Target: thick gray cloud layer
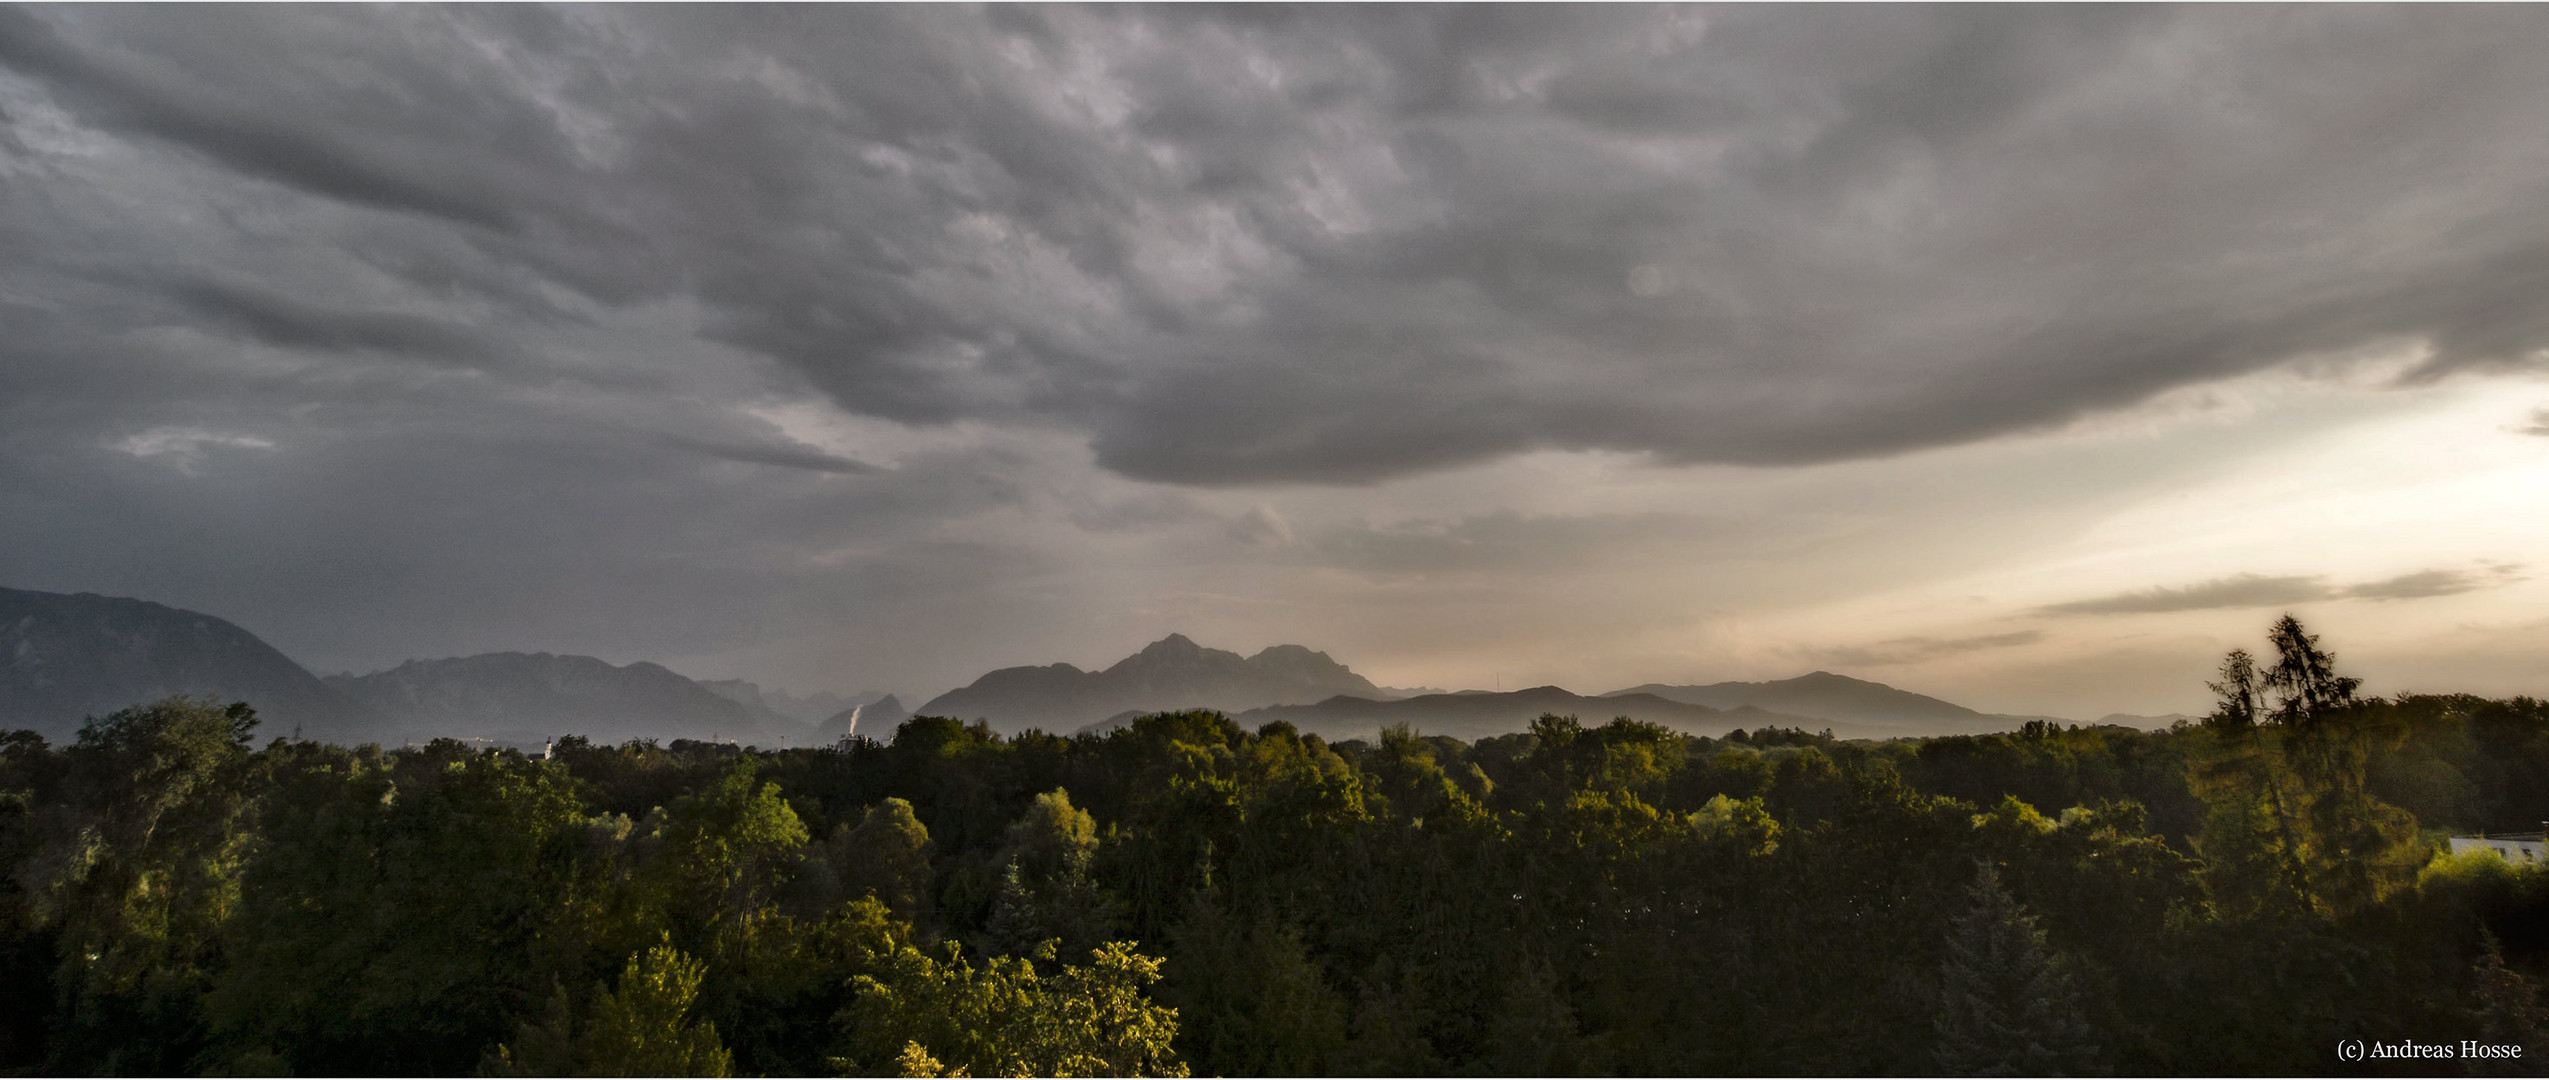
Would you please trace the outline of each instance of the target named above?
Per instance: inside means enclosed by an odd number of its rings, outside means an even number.
[[[1875,456],[2052,425],[2179,386],[2378,342],[2423,342],[2422,379],[2477,365],[2538,365],[2549,342],[2548,12],[2535,8],[740,7],[97,7],[0,9],[0,537],[46,582],[109,581],[350,627],[390,610],[458,643],[488,624],[657,650],[752,637],[793,605],[830,619],[923,595],[931,627],[997,637],[993,613],[1055,594],[1031,542],[945,526],[1036,505],[1089,530],[1163,528],[1208,517],[1172,492],[1130,497],[1069,477],[1073,446],[1119,478],[1188,486],[1367,483],[1548,448],[1618,450],[1669,463],[1787,464]],[[1673,533],[1661,517],[1551,524],[1513,516],[1467,527],[1331,535],[1375,571],[1495,563],[1511,545],[1569,544],[1572,530]],[[765,407],[813,395],[919,441],[900,458],[803,441]],[[1220,527],[1230,543],[1280,553],[1303,539],[1266,509]],[[1887,657],[2001,641],[1888,643]]]
[[[2549,223],[2529,211],[2549,190],[2549,88],[2535,62],[2549,19],[2537,10],[1900,9],[1348,9],[1246,11],[1011,9],[17,10],[0,21],[0,61],[75,122],[305,195],[406,218],[368,257],[416,290],[554,318],[559,290],[608,307],[681,296],[704,305],[703,336],[778,357],[852,410],[907,420],[1044,421],[1087,433],[1111,468],[1192,483],[1359,480],[1541,446],[1618,448],[1684,461],[1797,462],[1885,452],[2057,421],[2184,382],[2392,336],[2430,340],[2436,367],[2525,361],[2549,345]],[[504,347],[452,322],[329,296],[287,297],[171,266],[121,283],[134,306],[283,347],[502,360]]]

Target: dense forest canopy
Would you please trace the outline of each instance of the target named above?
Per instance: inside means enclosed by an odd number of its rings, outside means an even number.
[[[1100,736],[1013,735],[924,715],[879,740],[773,753],[700,742],[561,743],[545,758],[445,741],[395,751],[277,739],[259,745],[251,706],[174,698],[95,719],[64,747],[21,731],[0,739],[0,1067],[49,1073],[824,1074],[2326,1073],[2344,1040],[2522,1046],[2517,1061],[2366,1061],[2347,1070],[2539,1073],[2549,1025],[2537,989],[2549,963],[2549,873],[2490,854],[2444,854],[2446,834],[2539,829],[2549,803],[2549,704],[2445,695],[2366,698],[2289,618],[2272,631],[2273,658],[2228,657],[2212,718],[2161,732],[2034,723],[2008,734],[1863,743],[1784,728],[1693,738],[1635,722],[1543,717],[1523,732],[1468,743],[1401,730],[1340,744],[1201,711],[1153,715]]]

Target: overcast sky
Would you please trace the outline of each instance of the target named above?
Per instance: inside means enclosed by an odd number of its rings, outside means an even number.
[[[1017,7],[178,7],[0,9],[0,586],[137,596],[229,617],[321,672],[496,650],[575,652],[788,688],[932,695],[996,665],[1109,662],[1173,630],[1241,652],[1296,641],[1390,685],[1612,688],[1840,671],[2003,712],[2202,712],[2210,666],[2290,609],[2375,690],[2549,694],[2549,9],[2534,7]]]

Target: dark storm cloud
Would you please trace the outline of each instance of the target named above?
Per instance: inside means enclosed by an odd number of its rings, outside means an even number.
[[[2055,604],[2037,609],[2040,614],[2060,615],[2145,614],[2215,609],[2269,607],[2342,599],[2399,600],[2455,595],[2519,581],[2520,564],[2485,564],[2477,571],[2437,568],[2349,586],[2332,585],[2322,576],[2268,576],[2241,574],[2180,588],[2158,587],[2099,598]]]
[[[376,229],[360,257],[428,292],[465,279],[534,319],[560,288],[607,309],[681,299],[703,305],[697,335],[775,357],[850,410],[899,420],[1031,422],[1082,432],[1111,469],[1180,483],[1359,482],[1539,447],[1610,448],[1687,462],[1801,462],[1879,454],[2039,426],[2308,353],[2395,339],[2430,343],[2429,376],[2471,365],[2533,364],[2549,341],[2549,222],[2531,212],[2549,189],[2549,82],[2536,74],[2549,16],[2533,8],[1422,8],[1239,11],[1131,8],[20,9],[0,15],[0,63],[79,124],[305,196],[437,226]],[[431,325],[314,319],[196,297],[204,322],[301,347],[379,348]]]
[[[447,320],[394,312],[331,311],[253,286],[196,281],[170,283],[169,295],[208,327],[231,330],[263,343],[285,348],[346,351],[371,350],[455,360],[491,360],[510,350],[507,344]]]
[[[1882,12],[1710,11],[1710,34],[1688,53],[1606,51],[1628,24],[1467,26],[1473,12],[1447,15],[1437,34],[1377,36],[1393,64],[1362,101],[1419,198],[1396,227],[1291,248],[1313,272],[1266,299],[1279,340],[1228,343],[1136,388],[1134,423],[1101,432],[1101,457],[1135,472],[1201,482],[1273,474],[1345,481],[1536,445],[1647,449],[1669,459],[1779,463],[1885,452],[2061,420],[2175,385],[2390,336],[2429,337],[2439,350],[2434,366],[2522,360],[2541,346],[2542,230],[2511,220],[2532,180],[2472,182],[2406,146],[2465,161],[2531,161],[2542,85],[2477,25],[2359,12],[2324,21],[2185,12],[1890,9]],[[2353,82],[2334,86],[2316,74],[2341,55]],[[1603,82],[1600,95],[1567,91],[1576,74]],[[2317,263],[2311,252],[2350,254],[2343,267]],[[2532,22],[2493,30],[2538,39]]]
[[[391,146],[452,104],[460,87],[436,72],[435,57],[397,63],[394,49],[371,49],[354,64],[391,78],[367,88],[341,75],[332,85],[313,85],[306,64],[327,57],[284,57],[302,34],[270,34],[277,20],[207,19],[167,12],[147,14],[133,45],[177,46],[173,53],[133,55],[141,50],[74,44],[30,8],[0,12],[0,63],[45,80],[64,102],[101,125],[167,140],[250,175],[276,180],[322,195],[389,209],[420,211],[474,224],[507,228],[514,219],[504,200],[468,166]],[[349,90],[360,96],[353,102],[333,102],[307,94],[296,109],[277,111],[256,100],[258,89],[274,92]],[[373,153],[347,138],[346,111],[368,111],[378,133]],[[234,81],[248,92],[224,93],[221,84]]]

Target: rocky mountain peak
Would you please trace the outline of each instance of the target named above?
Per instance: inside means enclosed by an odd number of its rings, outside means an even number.
[[[1193,655],[1203,653],[1204,649],[1182,634],[1173,632],[1157,641],[1152,643],[1140,651],[1140,655],[1168,656],[1173,655]]]

